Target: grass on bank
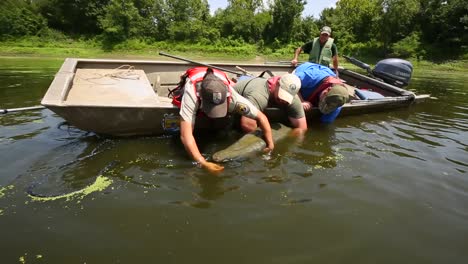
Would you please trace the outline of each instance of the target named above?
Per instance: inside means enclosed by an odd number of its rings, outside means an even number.
[[[30,37],[11,41],[4,41],[0,42],[0,56],[20,56],[45,57],[64,58],[68,57],[87,58],[116,58],[162,60],[167,60],[171,58],[159,55],[160,51],[197,61],[207,62],[224,60],[227,61],[241,61],[249,63],[282,62],[288,63],[292,58],[295,48],[301,44],[272,47],[267,47],[243,43],[236,41],[225,40],[210,44],[173,43],[165,42],[153,42],[149,43],[141,40],[131,40],[115,45],[110,49],[103,49],[101,43],[95,40],[73,40],[69,39],[57,41],[43,40],[34,37]],[[417,68],[430,69],[448,71],[467,71],[468,67],[468,56],[464,56],[465,59],[460,60],[446,61],[442,63],[436,63],[424,60],[408,59]],[[367,59],[357,58],[373,66],[381,58]],[[349,68],[354,68],[355,66],[347,62],[344,58],[340,58],[340,65]],[[304,54],[300,56],[300,61],[306,61],[308,56]]]

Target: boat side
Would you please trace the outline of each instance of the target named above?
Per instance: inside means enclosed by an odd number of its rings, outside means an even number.
[[[119,136],[142,135],[156,135],[175,131],[178,127],[178,109],[172,104],[167,92],[177,86],[181,75],[188,69],[197,65],[192,63],[164,61],[127,60],[82,59],[68,58],[63,64],[46,93],[41,103],[45,106],[61,116],[71,124],[81,129],[107,135]],[[430,95],[416,95],[411,92],[349,70],[340,68],[340,77],[345,80],[348,85],[354,89],[362,88],[382,94],[382,98],[362,100],[355,98],[343,106],[340,116],[362,114],[408,106],[414,103],[427,99]],[[257,76],[265,70],[269,70],[275,75],[281,75],[292,72],[294,68],[289,65],[226,63],[214,63],[210,65],[226,70],[229,77],[234,81],[241,75]],[[275,108],[269,108],[265,111],[271,122],[287,122],[285,115]],[[317,120],[320,114],[316,107],[306,114],[309,121]]]

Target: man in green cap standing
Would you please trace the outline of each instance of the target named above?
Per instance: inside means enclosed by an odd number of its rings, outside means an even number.
[[[302,46],[297,48],[294,54],[294,58],[291,62],[292,66],[296,66],[298,62],[298,58],[302,51],[305,53],[309,54],[309,62],[320,64],[329,67],[331,62],[333,63],[333,68],[336,75],[338,76],[338,53],[336,45],[333,38],[330,37],[332,31],[330,27],[324,26],[321,30],[320,36],[313,39],[315,40],[306,43]]]

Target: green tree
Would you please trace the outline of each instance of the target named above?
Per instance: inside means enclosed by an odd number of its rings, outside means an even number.
[[[458,56],[464,52],[467,52],[468,47],[468,2],[465,0],[448,0],[444,1],[440,0],[420,0],[421,6],[420,11],[418,15],[418,19],[421,31],[421,40],[426,47],[432,50],[431,54],[438,57],[454,56]]]
[[[102,33],[98,19],[98,18],[104,15],[105,8],[108,4],[110,0],[36,0],[34,2],[43,16],[47,19],[49,27],[53,28],[65,33],[72,35],[88,35],[90,36]]]
[[[100,18],[100,22],[104,37],[105,41],[109,44],[123,41],[133,37],[139,36],[139,33],[141,21],[141,17],[137,9],[134,5],[132,1],[122,0],[111,0],[109,4],[105,7],[105,15]]]
[[[311,15],[300,20],[296,26],[292,36],[291,36],[293,41],[300,42],[302,43],[310,40],[319,35],[319,28],[317,24],[317,22]]]
[[[165,0],[152,0],[153,3],[150,9],[151,11],[150,17],[151,21],[149,23],[152,27],[153,25],[155,30],[154,35],[152,35],[154,39],[159,41],[167,39],[169,35],[168,32],[169,25],[171,22],[171,18],[169,14],[169,7]]]
[[[271,23],[267,27],[265,34],[266,39],[271,43],[277,41],[284,43],[288,43],[292,40],[293,32],[294,30],[298,30],[297,26],[299,24],[304,7],[307,2],[304,0],[274,0],[271,7],[271,11],[272,19]]]
[[[390,52],[390,46],[394,43],[404,38],[409,35],[414,31],[417,30],[417,25],[415,24],[415,20],[420,8],[419,1],[421,0],[379,0],[379,4],[381,7],[377,22],[378,24],[378,30],[373,33],[378,36],[379,41],[383,42],[383,48],[386,55]]]
[[[228,5],[225,9],[215,13],[214,20],[214,26],[218,28],[222,36],[226,38],[239,39],[249,43],[253,43],[259,41],[266,25],[269,21],[268,14],[263,9],[263,2],[260,0],[228,0]]]
[[[207,22],[210,17],[208,4],[208,0],[157,0],[154,5],[153,20],[157,29],[157,34],[156,38],[161,40],[163,39],[177,41],[195,42],[204,40],[204,39],[213,37],[213,29],[207,25]]]
[[[39,35],[42,31],[47,30],[47,24],[45,18],[40,15],[30,3],[29,1],[17,0],[3,0],[0,4],[0,39],[3,39],[11,37],[32,36]]]
[[[425,52],[421,47],[420,37],[418,33],[416,32],[412,32],[411,34],[402,39],[397,42],[392,44],[392,56],[398,57],[401,58],[406,58],[415,57],[418,59],[422,58],[425,54]]]

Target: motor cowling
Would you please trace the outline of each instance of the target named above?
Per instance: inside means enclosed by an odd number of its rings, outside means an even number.
[[[385,82],[394,85],[398,87],[403,87],[408,85],[412,76],[413,66],[410,62],[402,59],[394,58],[391,58],[382,60],[377,63],[371,73],[376,77],[381,79]]]

